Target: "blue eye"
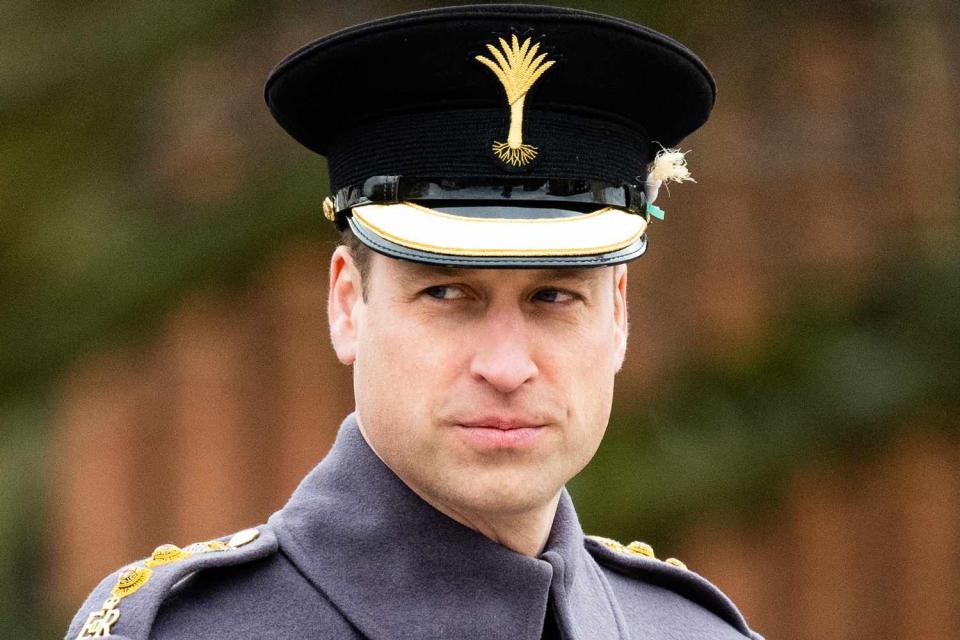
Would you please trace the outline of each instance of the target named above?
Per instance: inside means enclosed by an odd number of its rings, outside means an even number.
[[[424,290],[425,294],[433,298],[439,300],[452,300],[466,297],[465,296],[464,292],[458,288],[451,286],[442,285],[438,286],[433,286]]]
[[[567,302],[574,299],[574,297],[571,293],[557,289],[542,289],[534,294],[534,298],[539,301],[553,303]]]

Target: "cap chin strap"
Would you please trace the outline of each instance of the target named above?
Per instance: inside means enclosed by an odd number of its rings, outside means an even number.
[[[373,203],[380,204],[410,201],[426,206],[444,204],[474,205],[555,206],[582,208],[585,212],[604,207],[613,207],[647,217],[646,197],[642,186],[581,179],[504,177],[490,178],[415,178],[400,176],[374,176],[361,183],[342,188],[324,202],[324,214],[342,229],[345,225],[345,216],[353,207]]]

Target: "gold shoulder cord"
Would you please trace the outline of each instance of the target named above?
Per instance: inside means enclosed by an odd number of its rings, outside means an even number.
[[[640,541],[634,541],[627,545],[623,545],[619,541],[612,539],[594,535],[587,536],[618,554],[640,556],[655,560],[656,558],[653,548],[648,544]],[[667,558],[662,562],[681,569],[687,569],[686,564],[675,558]]]
[[[545,61],[547,53],[537,54],[541,43],[534,44],[531,48],[532,39],[528,36],[521,45],[514,33],[509,44],[502,38],[498,38],[501,50],[490,44],[485,45],[495,61],[479,54],[475,59],[490,69],[496,76],[503,86],[510,109],[510,124],[507,142],[494,141],[491,149],[497,157],[506,164],[516,167],[525,166],[537,156],[537,147],[522,142],[522,125],[524,105],[526,94],[541,75],[554,65],[556,61]]]
[[[100,609],[90,612],[76,639],[109,637],[111,629],[120,618],[119,604],[122,599],[133,594],[146,584],[153,574],[153,568],[187,559],[195,554],[228,550],[249,543],[260,534],[255,528],[239,532],[227,543],[217,540],[192,544],[183,549],[171,544],[162,545],[156,548],[150,557],[141,565],[133,564],[121,571],[109,597]]]

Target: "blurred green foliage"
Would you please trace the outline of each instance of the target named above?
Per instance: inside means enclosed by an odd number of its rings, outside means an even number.
[[[0,397],[45,384],[67,361],[102,338],[155,319],[179,292],[206,279],[247,272],[259,256],[298,228],[319,232],[312,206],[324,186],[317,183],[323,164],[292,154],[273,158],[229,197],[202,203],[180,203],[150,189],[137,169],[143,164],[145,102],[154,97],[165,63],[184,44],[215,40],[257,18],[265,6],[241,2],[130,3],[100,6],[23,4],[6,16],[0,41],[0,169],[2,207],[0,251],[0,329],[5,346],[0,353]]]

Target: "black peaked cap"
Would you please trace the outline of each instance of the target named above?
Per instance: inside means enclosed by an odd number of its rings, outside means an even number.
[[[707,120],[715,100],[715,83],[702,61],[687,48],[667,36],[629,21],[580,10],[526,5],[472,5],[423,10],[382,19],[341,30],[310,43],[288,56],[271,72],[265,87],[266,102],[278,123],[300,144],[327,157],[332,191],[344,193],[380,176],[457,181],[577,180],[623,188],[642,192],[647,165],[661,147],[673,147]],[[526,53],[535,43],[552,67],[542,72],[524,98],[522,140],[532,151],[521,159],[492,153],[490,145],[504,140],[512,123],[504,82],[476,58],[507,54],[511,45],[523,44]],[[370,201],[401,199],[396,183],[378,191],[367,189],[363,196]],[[337,221],[344,226],[341,205],[356,203],[337,200]],[[553,184],[545,190],[567,193]]]

